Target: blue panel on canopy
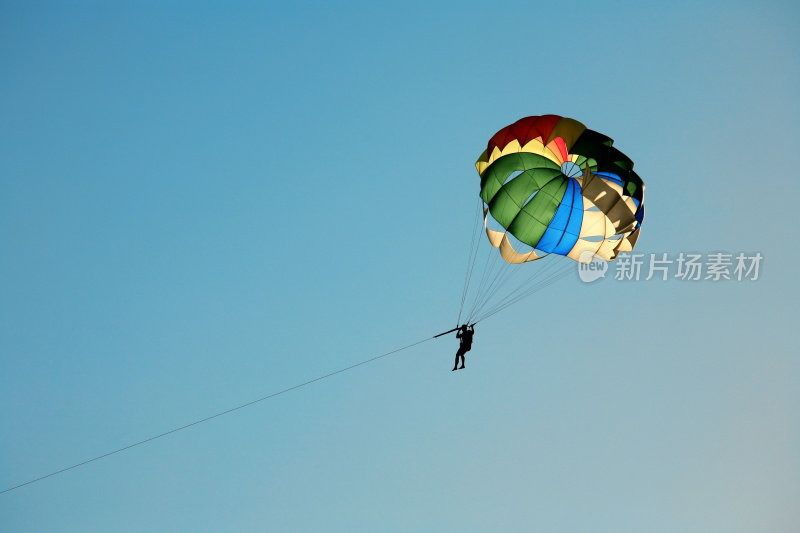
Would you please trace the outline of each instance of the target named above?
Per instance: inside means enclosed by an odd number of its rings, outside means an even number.
[[[622,179],[616,174],[608,172],[595,172],[594,174],[600,177],[613,182],[623,187]]]
[[[637,226],[641,225],[642,222],[644,217],[644,206],[641,206],[637,211],[635,214],[635,217],[638,223]]]
[[[535,247],[545,253],[553,253],[565,255],[569,252],[577,241],[583,217],[583,203],[579,185],[575,179],[570,178],[560,204],[548,227]]]

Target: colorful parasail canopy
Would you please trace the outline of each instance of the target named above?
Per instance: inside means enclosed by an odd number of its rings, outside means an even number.
[[[613,146],[613,139],[589,129],[576,120],[555,115],[543,115],[524,118],[498,131],[490,140],[487,148],[475,164],[482,180],[480,195],[484,203],[484,226],[490,242],[508,263],[517,264],[539,259],[548,254],[564,255],[582,263],[589,263],[595,256],[610,262],[621,252],[631,251],[637,241],[644,215],[644,183],[633,170],[633,162]],[[500,230],[489,228],[489,216],[500,226]]]

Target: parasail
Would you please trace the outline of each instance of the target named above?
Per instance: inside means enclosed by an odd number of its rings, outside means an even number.
[[[633,169],[633,161],[614,146],[610,137],[589,129],[577,120],[556,115],[543,115],[523,118],[501,129],[492,136],[476,164],[480,179],[480,198],[476,211],[476,221],[457,323],[474,323],[494,314],[574,270],[556,257],[587,263],[597,260],[612,261],[619,253],[632,251],[637,241],[644,216],[644,183]],[[481,232],[485,233],[491,246],[485,262],[479,260],[480,248],[476,239]],[[549,257],[533,268],[519,265]],[[473,276],[480,277],[476,285],[472,285]]]
[[[501,129],[489,140],[487,148],[475,164],[481,179],[480,197],[483,202],[484,227],[489,240],[506,262],[516,264],[536,260],[547,254],[563,255],[580,262],[590,262],[595,256],[610,262],[621,252],[631,251],[637,241],[644,214],[644,183],[634,171],[632,160],[612,146],[613,139],[589,129],[576,120],[555,115],[528,116]],[[499,225],[499,229],[489,228],[490,218]]]

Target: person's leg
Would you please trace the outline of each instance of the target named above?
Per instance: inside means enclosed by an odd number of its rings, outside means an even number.
[[[459,357],[462,361],[462,367],[460,368],[463,368],[463,363],[465,350],[462,349],[464,348],[459,348],[456,355],[454,369],[452,370],[456,370],[458,367]]]

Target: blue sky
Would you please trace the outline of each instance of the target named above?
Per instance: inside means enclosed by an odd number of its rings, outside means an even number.
[[[478,189],[474,162],[495,130],[524,116],[551,113],[569,116],[612,137],[646,182],[647,215],[637,252],[760,252],[764,258],[758,282],[579,282],[577,272],[479,325],[466,372],[449,372],[456,342],[448,336],[66,473],[0,495],[0,528],[9,531],[440,531],[787,532],[800,530],[800,396],[797,348],[796,143],[800,138],[798,6],[790,2],[679,2],[660,7],[632,2],[371,4],[259,3],[3,3],[0,12],[0,490],[419,340],[455,325]]]

